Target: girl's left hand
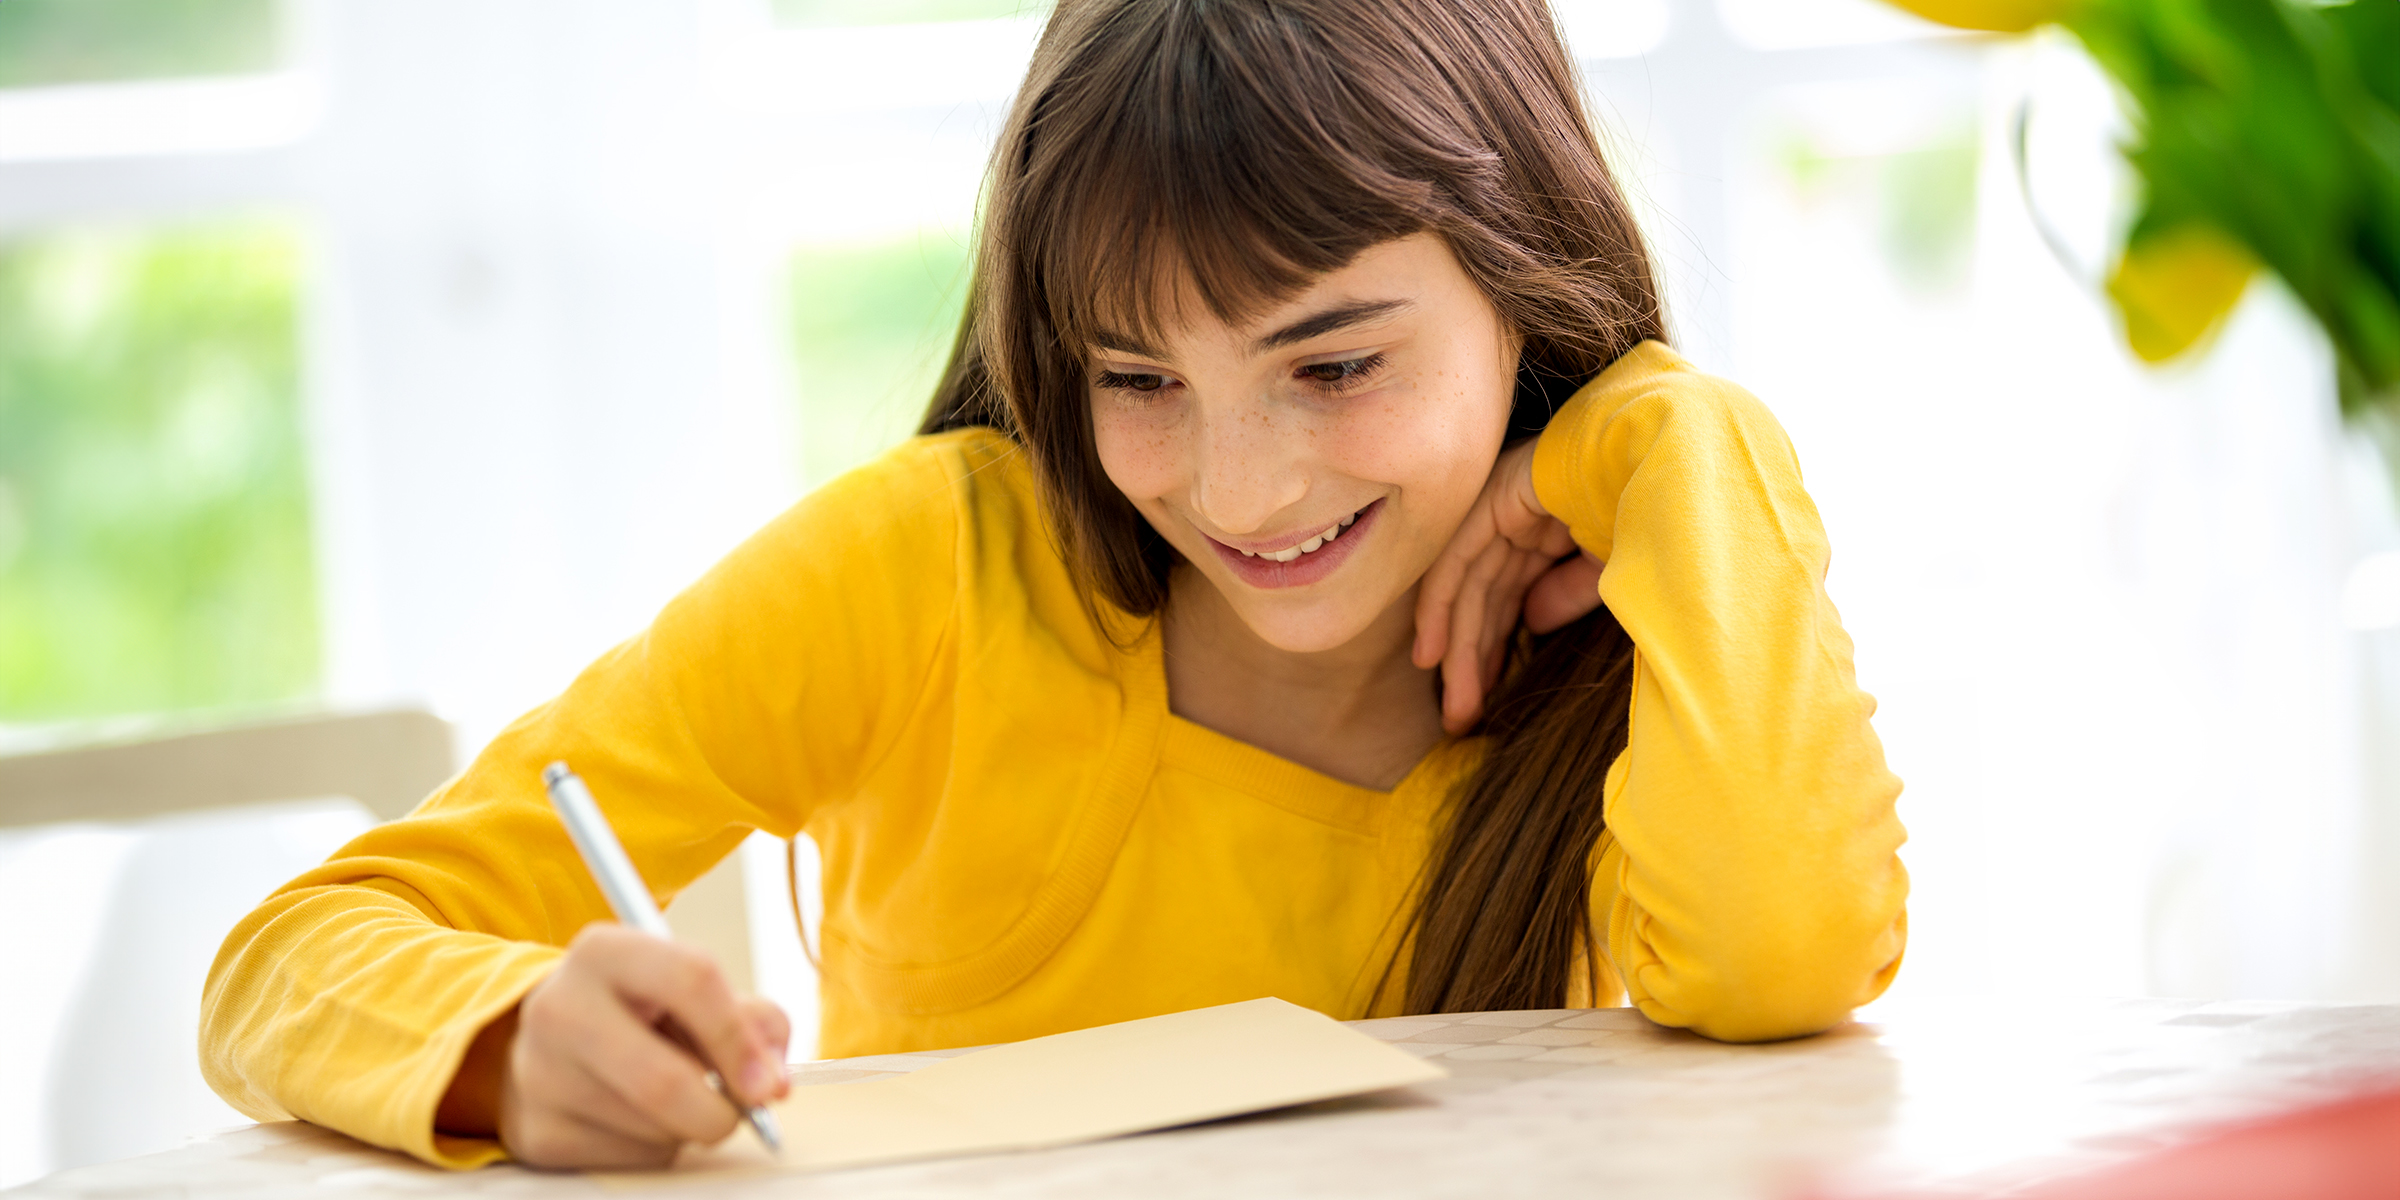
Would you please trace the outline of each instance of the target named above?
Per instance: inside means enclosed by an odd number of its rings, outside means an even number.
[[[1533,438],[1501,454],[1480,496],[1420,584],[1412,660],[1421,669],[1441,668],[1443,727],[1453,736],[1467,731],[1482,717],[1485,697],[1496,682],[1508,643],[1520,620],[1536,634],[1551,632],[1589,613],[1601,604],[1597,589],[1602,563],[1578,551],[1565,523],[1548,513],[1535,494],[1532,478]]]

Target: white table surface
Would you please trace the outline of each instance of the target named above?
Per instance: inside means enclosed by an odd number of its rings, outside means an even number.
[[[2001,1184],[2095,1167],[2177,1140],[2196,1127],[2337,1095],[2366,1081],[2400,1082],[2400,1007],[2140,1001],[2064,1003],[1954,1003],[1885,1010],[1819,1037],[1765,1046],[1726,1046],[1653,1026],[1629,1009],[1502,1013],[1360,1022],[1358,1028],[1450,1067],[1451,1080],[1381,1096],[1056,1150],[767,1178],[691,1177],[636,1193],[589,1178],[497,1167],[464,1174],[444,1173],[297,1122],[213,1133],[172,1151],[58,1173],[6,1194],[11,1197],[392,1197],[425,1195],[759,1197],[1602,1196],[1622,1200],[1784,1196],[1811,1180],[1967,1196]],[[825,1086],[916,1069],[942,1056],[903,1054],[796,1066],[796,1083]]]

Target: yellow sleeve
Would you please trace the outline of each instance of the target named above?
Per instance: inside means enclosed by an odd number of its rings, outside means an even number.
[[[641,873],[663,903],[758,828],[788,837],[814,812],[839,803],[902,729],[953,616],[962,434],[916,441],[820,490],[750,539],[662,611],[650,628],[593,663],[562,695],[511,724],[470,766],[408,817],[370,831],[269,898],[230,933],[207,977],[200,1037],[203,1070],[215,1091],[260,1120],[292,1115],[449,1167],[472,1167],[503,1156],[494,1141],[436,1136],[432,1117],[476,1032],[510,1008],[561,956],[560,946],[609,910],[548,806],[539,777],[545,763],[564,758],[586,779]]]
[[[1532,466],[1537,497],[1604,566],[1598,591],[1636,645],[1628,746],[1609,771],[1603,800],[1607,828],[1595,877],[1595,921],[1604,920],[1608,955],[1632,1002],[1653,1020],[1732,1042],[1819,1032],[1882,991],[1897,971],[1905,939],[1906,875],[1896,853],[1905,836],[1894,809],[1901,788],[1869,723],[1874,701],[1855,682],[1851,644],[1823,587],[1830,548],[1787,437],[1768,410],[1740,387],[1699,373],[1663,346],[1645,342],[1578,393],[1541,434]]]

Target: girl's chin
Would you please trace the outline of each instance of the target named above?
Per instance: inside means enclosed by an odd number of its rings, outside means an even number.
[[[1254,636],[1275,649],[1291,654],[1312,654],[1338,650],[1363,636],[1375,625],[1382,610],[1357,605],[1352,601],[1287,605],[1274,603],[1259,604],[1254,598],[1247,604],[1236,598],[1233,607]]]

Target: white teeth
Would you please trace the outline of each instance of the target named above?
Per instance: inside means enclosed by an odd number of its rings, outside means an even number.
[[[1305,554],[1317,551],[1324,545],[1338,539],[1343,529],[1354,523],[1357,517],[1354,513],[1299,544],[1274,552],[1240,551],[1246,557],[1259,558],[1278,563],[1288,563]]]

